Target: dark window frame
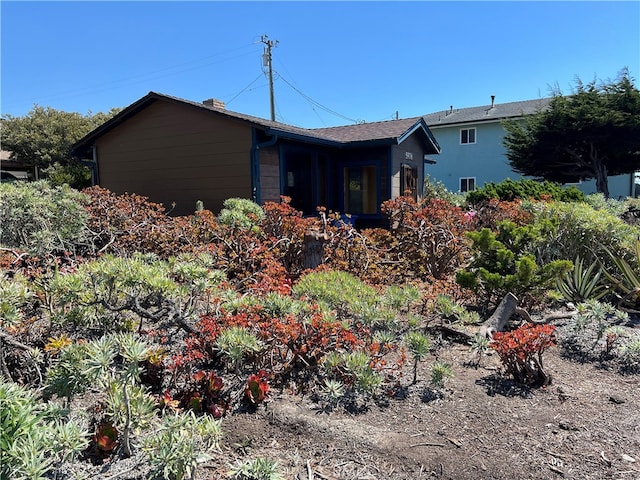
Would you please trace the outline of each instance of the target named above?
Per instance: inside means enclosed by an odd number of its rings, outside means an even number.
[[[466,128],[460,129],[460,145],[467,145],[476,144],[477,138],[477,132],[475,127]]]
[[[459,190],[462,194],[463,193],[471,191],[476,190],[476,177],[460,177],[459,180]],[[469,184],[471,180],[472,184],[470,189]]]

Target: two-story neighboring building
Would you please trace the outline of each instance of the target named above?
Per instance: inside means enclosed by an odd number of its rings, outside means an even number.
[[[503,120],[510,120],[524,117],[547,107],[551,99],[547,98],[499,104],[492,95],[489,105],[459,109],[452,106],[447,110],[424,115],[425,122],[436,138],[441,148],[437,163],[425,165],[425,174],[442,183],[449,190],[455,192],[464,192],[482,187],[486,183],[493,182],[497,183],[508,178],[516,180],[524,177],[513,171],[509,165],[503,140],[505,131],[502,125]],[[636,196],[635,174],[609,176],[610,198],[623,198],[629,196]],[[594,179],[574,184],[585,193],[589,194],[597,191]]]

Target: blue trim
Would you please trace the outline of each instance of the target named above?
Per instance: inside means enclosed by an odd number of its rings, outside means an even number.
[[[387,180],[387,193],[386,197],[389,199],[392,199],[392,183],[393,161],[393,153],[391,148],[389,148],[388,151],[387,176],[386,174]],[[378,211],[381,209],[378,207]]]
[[[434,149],[434,152],[429,152],[429,154],[440,154],[441,148],[424,120],[425,119],[420,119],[416,124],[404,133],[397,139],[397,143],[399,144],[409,137],[418,130],[422,130],[423,132],[429,140],[431,144]]]

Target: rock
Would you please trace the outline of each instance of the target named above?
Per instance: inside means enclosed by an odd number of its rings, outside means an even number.
[[[632,457],[626,454],[623,454],[622,457],[623,460],[627,462],[634,463],[636,462],[635,458]]]
[[[627,401],[623,398],[616,395],[611,395],[610,397],[609,395],[609,400],[611,403],[618,404],[622,404],[626,402]]]

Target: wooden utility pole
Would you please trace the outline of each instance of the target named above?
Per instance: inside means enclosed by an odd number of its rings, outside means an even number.
[[[263,66],[268,68],[269,85],[270,93],[270,105],[271,121],[275,121],[275,107],[274,92],[273,79],[272,56],[272,48],[278,46],[278,41],[269,40],[267,35],[262,35],[260,42],[265,44],[265,47],[263,55]]]

